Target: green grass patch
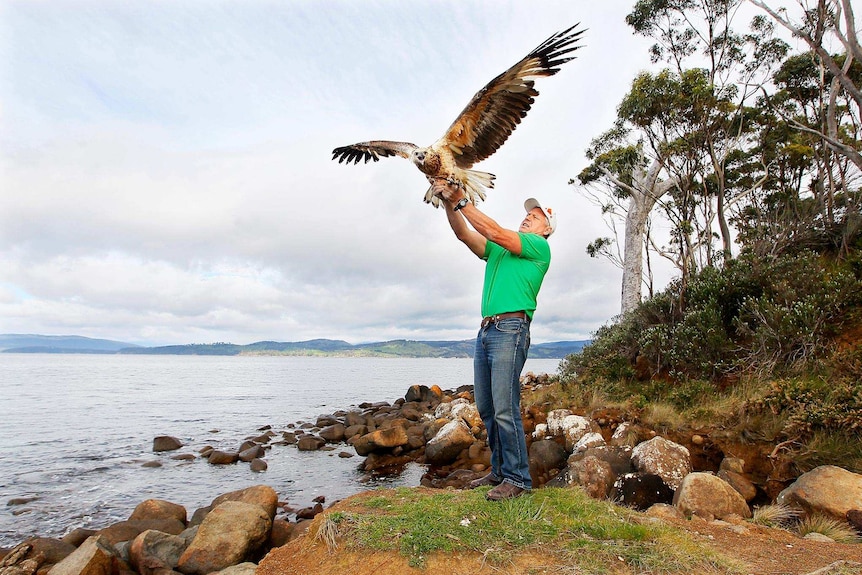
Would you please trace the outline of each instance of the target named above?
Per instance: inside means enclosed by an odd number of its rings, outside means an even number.
[[[564,566],[578,566],[578,573],[603,573],[603,565],[624,563],[634,571],[655,573],[740,572],[729,559],[723,558],[704,546],[693,543],[687,533],[662,524],[645,522],[637,513],[605,501],[594,500],[578,489],[544,488],[510,501],[490,502],[484,498],[487,489],[431,492],[407,488],[399,488],[358,502],[361,508],[331,514],[326,523],[334,523],[337,530],[339,543],[353,549],[396,550],[407,558],[410,565],[422,567],[430,553],[474,552],[483,555],[487,561],[499,564],[509,561],[520,551],[537,547]]]

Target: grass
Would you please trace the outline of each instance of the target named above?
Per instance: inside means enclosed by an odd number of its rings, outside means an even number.
[[[750,522],[760,525],[777,528],[787,528],[798,519],[801,513],[798,509],[782,504],[774,504],[756,507]]]
[[[802,537],[810,533],[817,533],[825,536],[839,543],[860,543],[862,540],[855,530],[846,523],[820,514],[813,514],[807,516],[800,521],[794,530]]]
[[[684,532],[665,525],[644,522],[638,514],[609,502],[593,500],[579,489],[545,488],[513,500],[496,503],[486,501],[484,495],[487,489],[464,491],[432,491],[399,488],[359,500],[350,510],[332,513],[321,522],[315,537],[335,546],[335,536],[345,548],[375,550],[397,550],[413,567],[422,567],[431,553],[474,552],[484,556],[487,563],[500,565],[509,562],[518,552],[541,549],[542,554],[551,554],[561,566],[577,566],[579,573],[602,573],[608,564],[624,564],[634,572],[665,573],[733,573],[740,572],[731,561],[692,541]]]

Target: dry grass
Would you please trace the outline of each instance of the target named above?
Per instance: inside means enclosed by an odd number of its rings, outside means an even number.
[[[856,531],[846,522],[837,520],[820,514],[812,514],[802,519],[797,525],[795,530],[801,537],[811,533],[817,533],[825,536],[839,543],[860,543],[862,540]]]

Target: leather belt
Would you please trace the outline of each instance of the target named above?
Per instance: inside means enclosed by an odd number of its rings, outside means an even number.
[[[529,316],[523,311],[519,311],[515,312],[510,312],[489,316],[483,318],[481,324],[481,328],[486,328],[490,323],[495,323],[500,320],[514,318],[525,319],[523,320],[529,321]]]

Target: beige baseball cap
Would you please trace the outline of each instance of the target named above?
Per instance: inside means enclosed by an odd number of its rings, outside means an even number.
[[[553,234],[557,226],[557,220],[555,212],[552,208],[545,208],[534,198],[530,198],[525,201],[524,206],[525,210],[529,213],[533,209],[538,207],[546,217],[551,228],[551,232],[549,235]]]

